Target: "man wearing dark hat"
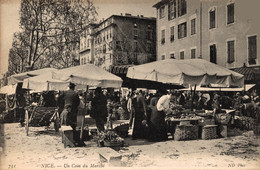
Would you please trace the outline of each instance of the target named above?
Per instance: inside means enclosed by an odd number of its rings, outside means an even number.
[[[71,83],[69,85],[69,90],[64,92],[62,95],[63,95],[64,103],[64,109],[61,115],[62,121],[61,119],[61,124],[69,125],[72,127],[73,131],[73,138],[76,144],[77,143],[79,142],[79,137],[76,133],[77,119],[78,106],[80,102],[78,94],[74,91],[75,87],[75,84]]]
[[[102,89],[99,87],[97,87],[95,91],[94,97],[91,103],[91,108],[92,108],[90,117],[91,116],[94,120],[95,118],[97,128],[99,132],[105,131],[104,130],[104,125],[106,122],[108,114],[107,111],[107,100],[105,96],[102,92]]]

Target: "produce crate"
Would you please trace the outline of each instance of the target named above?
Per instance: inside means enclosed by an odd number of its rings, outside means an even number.
[[[193,140],[198,139],[198,126],[194,125],[178,125],[176,128],[174,135],[174,140],[178,141],[183,140]]]
[[[203,140],[213,139],[217,138],[217,132],[216,134],[217,130],[217,125],[207,125],[203,127],[202,128],[202,135],[201,135]]]

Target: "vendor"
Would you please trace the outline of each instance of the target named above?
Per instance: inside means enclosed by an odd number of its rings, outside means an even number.
[[[165,110],[164,107],[168,107],[169,108],[168,102],[170,101],[170,95],[166,95],[167,93],[167,91],[165,90],[161,90],[156,93],[156,94],[151,100],[149,107],[150,107],[151,111],[150,123],[150,127],[149,140],[154,141],[158,141],[167,140],[167,126],[165,120],[165,112],[162,110]],[[159,107],[160,111],[158,111],[157,106]],[[168,106],[163,106],[166,105]],[[163,98],[162,96],[163,94]]]
[[[161,90],[159,93],[159,99],[155,106],[151,105],[150,106],[152,110],[150,121],[150,139],[156,141],[161,141],[166,140],[168,139],[167,132],[167,126],[165,120],[166,113],[170,111],[170,102],[172,94],[167,92],[166,90]]]
[[[94,119],[95,119],[98,132],[102,132],[106,129],[105,128],[104,126],[107,121],[107,115],[108,117],[107,108],[107,100],[105,96],[102,92],[102,91],[101,87],[97,87],[95,91],[94,97],[91,103],[91,114],[90,116]]]
[[[69,90],[64,92],[62,95],[62,96],[64,99],[64,109],[61,114],[61,124],[69,125],[72,127],[73,131],[73,138],[75,146],[80,146],[83,144],[80,140],[79,136],[76,131],[77,123],[77,119],[78,105],[80,104],[80,100],[78,94],[74,91],[75,87],[75,84],[71,83],[69,85]]]
[[[136,98],[136,105],[134,119],[133,123],[134,123],[133,131],[132,135],[132,139],[142,139],[147,138],[147,107],[144,96],[143,97],[142,90],[140,90]]]

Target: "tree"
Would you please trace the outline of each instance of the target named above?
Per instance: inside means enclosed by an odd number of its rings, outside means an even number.
[[[49,66],[60,68],[69,67],[73,64],[76,57],[76,54],[79,48],[79,32],[90,23],[96,20],[96,10],[91,0],[22,0],[20,12],[20,26],[23,31],[19,34],[24,36],[17,37],[15,35],[13,40],[15,43],[10,51],[9,58],[10,62],[14,60],[18,55],[24,63],[24,57],[26,54],[26,66],[27,70],[30,70],[42,68]],[[21,43],[23,44],[23,50],[18,50]]]

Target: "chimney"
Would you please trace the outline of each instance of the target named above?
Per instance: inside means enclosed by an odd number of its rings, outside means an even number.
[[[141,15],[139,16],[142,18],[145,16]]]
[[[131,16],[131,14],[129,13],[125,13],[125,16]]]

